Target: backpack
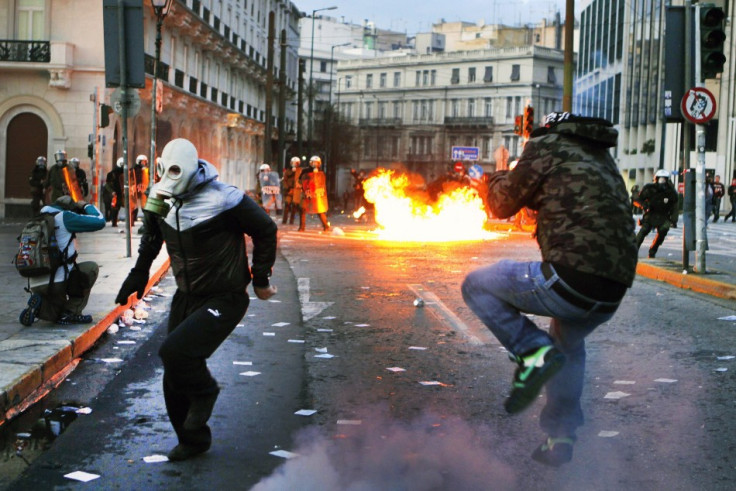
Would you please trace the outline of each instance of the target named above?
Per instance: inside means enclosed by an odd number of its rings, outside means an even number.
[[[50,283],[53,283],[54,274],[59,267],[68,261],[67,254],[69,245],[74,237],[74,233],[63,251],[59,248],[55,233],[55,217],[56,213],[41,213],[27,222],[18,238],[19,247],[13,261],[18,272],[21,276],[29,278],[46,275],[50,275]]]

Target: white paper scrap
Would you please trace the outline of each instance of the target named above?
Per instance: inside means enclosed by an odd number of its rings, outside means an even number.
[[[720,361],[726,360],[730,360],[736,358],[736,357],[731,355],[726,355],[728,356],[721,356],[717,357],[717,360],[722,360]]]
[[[169,461],[168,457],[164,455],[161,455],[155,454],[153,455],[147,456],[143,458],[144,462],[149,463],[156,463],[165,462]]]
[[[355,324],[355,327],[368,327],[371,325],[366,323],[362,323],[360,324]]]
[[[334,355],[328,353],[325,353],[321,354],[315,355],[315,358],[322,358],[329,359],[334,357]]]
[[[131,345],[136,344],[136,342],[132,340],[121,340],[116,342],[118,343],[116,344],[125,345]]]
[[[337,424],[340,425],[360,425],[362,424],[362,420],[337,420]]]
[[[295,339],[288,339],[288,341],[286,342],[293,343],[305,343],[305,340]]]
[[[82,414],[87,415],[92,413],[92,409],[89,407],[81,407],[74,411],[78,414]]]
[[[250,361],[233,361],[233,364],[236,365],[252,366],[252,362]]]
[[[729,369],[724,367],[720,367],[718,368],[717,368],[713,371],[720,372],[725,372]]]
[[[241,372],[240,375],[252,377],[252,376],[256,376],[261,374],[261,372],[253,371],[247,371],[245,372]]]
[[[298,454],[284,450],[278,450],[276,451],[269,452],[269,454],[279,457],[287,459],[289,459],[300,456]]]
[[[118,358],[103,358],[99,360],[102,361],[106,363],[118,363],[123,361],[122,359]]]
[[[413,346],[411,346],[407,349],[412,350],[427,350],[427,347]]]
[[[614,392],[610,392],[608,393],[603,397],[606,399],[620,399],[628,396],[632,394],[630,394],[618,391]]]
[[[615,383],[613,384],[622,385],[633,385],[637,382],[634,381],[624,380],[618,380],[613,382]]]
[[[438,381],[421,381],[419,382],[421,385],[428,386],[436,386],[445,385]]]
[[[63,476],[66,478],[83,482],[87,482],[91,481],[100,477],[100,476],[95,474],[89,473],[82,471],[74,471]]]
[[[402,372],[407,371],[403,368],[397,367],[388,367],[387,370],[393,372]]]
[[[263,336],[271,336],[271,337],[275,336],[275,333],[273,332],[263,332]]]
[[[236,327],[243,327],[246,325],[243,323],[239,323],[241,324],[237,324]]]
[[[598,436],[601,437],[606,438],[610,438],[618,435],[620,433],[617,431],[607,431],[603,430],[598,433]]]
[[[677,379],[661,378],[657,378],[659,379],[655,379],[654,382],[665,383],[674,383],[678,381]]]
[[[141,327],[137,326],[130,326],[129,329],[135,331],[141,331]]]
[[[317,411],[318,410],[308,409],[303,409],[299,410],[294,413],[295,415],[306,416],[310,416],[316,413]]]
[[[282,303],[280,302],[282,301],[278,300],[269,299],[268,302],[275,303]]]
[[[361,289],[370,289],[370,286],[361,286]]]
[[[272,327],[281,327],[286,326],[290,324],[289,322],[280,322],[272,324]]]
[[[718,320],[735,321],[736,321],[736,315],[729,315],[731,316],[719,317]]]
[[[324,328],[321,328],[317,329],[317,332],[333,332],[333,329]]]
[[[334,316],[324,316],[326,317],[322,317],[322,319],[327,320],[332,320],[337,318]]]
[[[324,347],[320,348],[314,348],[316,352],[322,353],[326,353],[328,352],[328,348],[327,347]]]

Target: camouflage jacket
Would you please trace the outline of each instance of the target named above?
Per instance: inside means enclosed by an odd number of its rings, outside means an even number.
[[[510,171],[499,171],[492,175],[489,182],[489,204],[494,214],[502,218],[512,216],[525,206],[537,212],[537,239],[544,261],[556,263],[587,273],[617,281],[630,287],[633,282],[637,260],[637,250],[628,192],[618,169],[608,149],[616,144],[617,132],[605,121],[586,118],[582,121],[573,119],[564,121],[549,128],[540,128],[534,131],[514,169]]]

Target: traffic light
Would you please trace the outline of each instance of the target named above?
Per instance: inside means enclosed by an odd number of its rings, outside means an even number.
[[[529,138],[533,130],[534,118],[534,111],[532,106],[526,106],[524,112],[523,131],[523,135],[525,138]]]
[[[724,10],[711,4],[701,4],[700,9],[700,45],[701,67],[701,79],[715,78],[717,74],[723,72],[724,65],[726,60],[724,53],[724,44],[726,36],[723,26],[725,15]]]
[[[523,116],[521,115],[517,115],[516,117],[515,115],[514,129],[514,133],[520,136],[522,135],[523,120]]]
[[[111,111],[113,111],[112,107],[105,104],[100,104],[100,128],[104,128],[108,126],[110,121],[109,116]]]

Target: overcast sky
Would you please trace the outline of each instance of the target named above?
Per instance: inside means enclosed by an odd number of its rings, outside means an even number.
[[[466,21],[476,23],[482,20],[487,24],[500,23],[511,25],[534,23],[544,18],[553,18],[555,12],[559,10],[563,23],[565,14],[565,0],[340,0],[293,0],[297,7],[309,16],[316,9],[337,6],[335,10],[320,12],[316,15],[326,15],[339,19],[343,16],[346,22],[362,24],[365,19],[375,22],[376,27],[412,34],[431,31],[431,24],[443,19],[447,21]]]

